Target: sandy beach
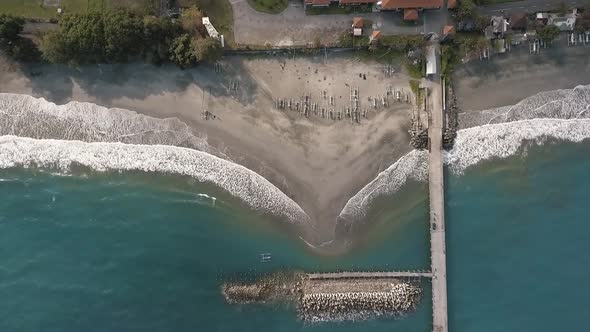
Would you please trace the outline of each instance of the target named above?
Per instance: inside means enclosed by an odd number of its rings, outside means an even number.
[[[226,57],[218,66],[201,66],[193,70],[182,71],[172,66],[156,67],[142,64],[89,66],[75,69],[61,66],[38,66],[23,68],[3,62],[0,66],[3,78],[0,84],[0,91],[27,94],[61,104],[71,101],[86,101],[109,107],[123,108],[160,118],[175,117],[188,124],[198,136],[206,137],[209,144],[223,153],[226,157],[255,171],[265,177],[300,205],[313,221],[318,243],[333,238],[335,220],[348,199],[393,162],[410,150],[408,132],[412,103],[398,102],[391,96],[387,97],[387,90],[398,91],[412,100],[408,77],[397,68],[394,75],[385,75],[382,64],[361,62],[349,56],[329,55],[325,56],[298,58],[277,57],[255,58]],[[307,119],[296,110],[276,109],[275,102],[278,97],[300,101],[303,95],[308,95],[312,103],[317,103],[318,114],[311,113]],[[350,88],[358,88],[361,109],[368,110],[366,117],[355,123],[344,116],[345,109],[350,106]],[[322,108],[342,113],[343,120],[334,120],[320,116]],[[388,105],[375,108],[369,99],[384,96]],[[210,112],[207,120],[203,118],[203,110]]]
[[[454,84],[456,89],[458,102],[461,110],[466,112],[484,110],[503,106],[512,105],[528,97],[541,92],[559,89],[569,89],[579,85],[590,84],[590,47],[559,47],[543,49],[541,54],[535,55],[530,55],[527,46],[524,45],[507,54],[495,56],[490,61],[474,61],[458,67],[454,76]]]

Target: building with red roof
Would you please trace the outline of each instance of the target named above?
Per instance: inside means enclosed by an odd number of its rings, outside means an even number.
[[[419,16],[418,14],[418,10],[416,9],[411,8],[409,9],[404,9],[403,15],[403,19],[406,21],[417,21]]]

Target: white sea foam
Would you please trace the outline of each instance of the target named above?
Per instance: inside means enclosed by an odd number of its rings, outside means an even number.
[[[36,98],[27,95],[0,93],[0,135],[11,135],[41,139],[79,140],[86,142],[120,142],[134,144],[157,144],[187,147],[211,153],[227,159],[224,155],[209,146],[205,137],[197,137],[187,125],[176,118],[159,119],[137,113],[129,110],[114,108],[109,109],[92,103],[80,102],[71,102],[64,105],[57,105],[42,98]]]
[[[541,145],[549,138],[558,140],[578,143],[590,138],[590,119],[532,119],[499,124],[487,125],[459,130],[454,148],[445,154],[445,162],[455,174],[461,174],[469,167],[476,165],[482,161],[508,157],[516,154],[526,142],[532,142]]]
[[[385,170],[380,173],[377,177],[362,189],[349,200],[341,212],[338,218],[338,222],[340,226],[350,225],[359,222],[364,218],[367,211],[376,198],[396,192],[410,179],[421,181],[426,181],[428,176],[428,155],[426,151],[413,150],[398,160]]]
[[[242,200],[254,209],[275,215],[300,225],[309,224],[309,218],[297,204],[263,177],[244,167],[200,151],[185,148],[162,145],[142,145],[98,142],[92,143],[73,141],[45,139],[41,140],[7,135],[0,137],[0,169],[32,166],[54,168],[66,172],[74,165],[82,165],[97,171],[110,171],[114,170],[154,172],[177,175],[190,176],[199,181],[216,185]]]
[[[471,128],[459,130],[453,150],[445,153],[445,163],[456,174],[462,174],[466,169],[486,160],[504,158],[514,155],[520,151],[523,144],[530,142],[542,145],[548,138],[571,142],[580,142],[590,138],[590,119],[584,117],[590,117],[590,86],[579,86],[570,90],[560,90],[541,93],[522,101],[516,105],[479,112],[479,116],[469,118]],[[346,229],[347,225],[364,220],[368,210],[377,197],[394,194],[410,179],[424,181],[428,180],[428,154],[424,151],[411,151],[380,174],[349,200],[339,215],[338,224]]]

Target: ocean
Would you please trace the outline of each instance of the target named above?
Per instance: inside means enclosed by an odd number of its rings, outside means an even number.
[[[214,203],[207,188],[179,177],[139,172],[101,173],[80,169],[68,176],[45,169],[9,168],[0,172],[0,331],[367,331],[429,331],[431,327],[430,291],[425,283],[425,296],[417,311],[396,319],[308,324],[298,321],[294,308],[286,304],[244,306],[226,304],[218,289],[224,280],[247,279],[275,270],[402,269],[429,268],[429,254],[426,187],[417,183],[408,185],[392,197],[391,209],[398,211],[396,203],[413,204],[389,218],[387,211],[380,213],[383,220],[365,235],[361,245],[349,254],[335,257],[321,257],[309,250],[301,240],[252,210],[220,197]],[[584,330],[590,290],[582,285],[590,274],[588,257],[590,226],[585,208],[590,186],[590,143],[559,143],[550,141],[543,145],[527,145],[514,157],[485,161],[466,169],[463,176],[447,171],[447,243],[449,290],[449,318],[451,331],[529,331]],[[262,263],[258,254],[272,252],[272,262]]]

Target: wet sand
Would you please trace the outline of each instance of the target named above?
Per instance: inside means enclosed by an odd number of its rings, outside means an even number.
[[[328,98],[323,100],[323,91],[334,98],[334,109],[340,111],[350,104],[350,86],[358,87],[360,91],[361,109],[369,108],[368,97],[385,95],[388,86],[409,93],[409,77],[403,74],[387,76],[382,72],[383,66],[376,63],[365,63],[346,56],[329,55],[315,58],[255,58],[249,59],[230,57],[221,62],[221,72],[212,66],[202,66],[193,70],[183,71],[171,66],[157,67],[141,64],[88,66],[76,69],[59,66],[13,66],[3,61],[0,66],[3,79],[0,83],[0,91],[28,94],[61,104],[71,101],[86,101],[109,107],[125,108],[159,118],[176,117],[190,125],[196,135],[206,136],[209,144],[233,160],[261,174],[298,203],[314,221],[317,243],[333,239],[335,220],[347,200],[393,162],[410,150],[408,133],[411,105],[393,102],[384,109],[371,111],[368,119],[362,119],[360,124],[352,124],[350,119],[335,121],[313,116],[307,119],[294,111],[274,109],[274,99],[280,97],[298,99],[304,94],[311,94],[313,101],[328,107]],[[217,118],[208,120],[202,119],[203,109],[211,112]],[[239,84],[235,92],[231,87],[236,80]]]
[[[540,92],[561,89],[569,89],[579,85],[590,84],[590,47],[558,47],[547,49],[543,49],[541,54],[535,55],[529,55],[528,48],[525,44],[507,54],[495,56],[489,61],[473,61],[457,68],[454,78],[454,85],[456,89],[459,106],[462,111],[476,111],[511,105]]]

